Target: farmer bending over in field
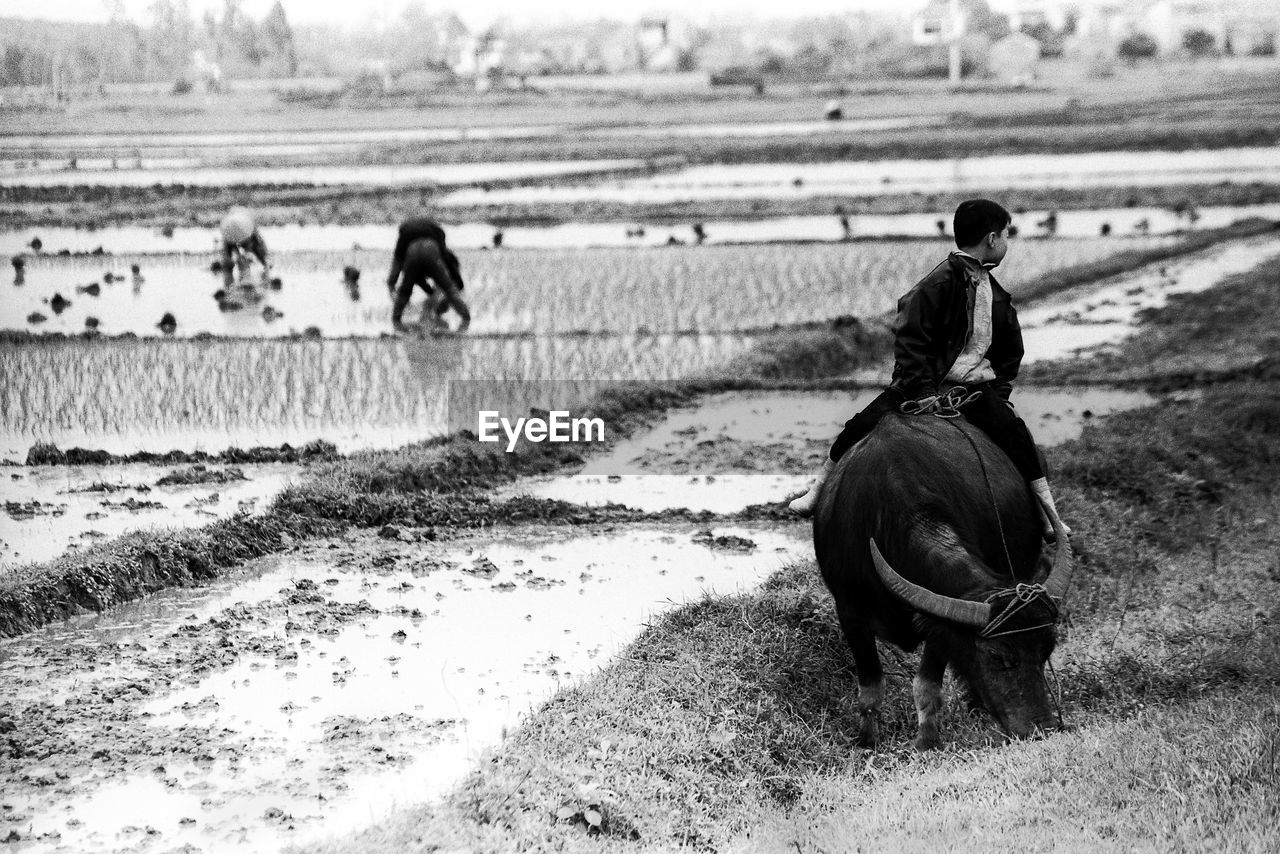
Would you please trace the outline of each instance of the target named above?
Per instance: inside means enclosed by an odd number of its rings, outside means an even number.
[[[442,316],[451,306],[462,319],[457,332],[466,332],[470,322],[470,311],[459,293],[464,285],[457,256],[446,247],[444,229],[430,218],[419,217],[406,220],[400,226],[387,285],[393,297],[392,323],[395,329],[405,331],[402,317],[415,287],[420,285],[426,293],[428,302],[423,315],[438,329],[448,329]]]
[[[262,265],[262,282],[265,287],[269,281],[269,270],[266,244],[257,228],[253,215],[249,209],[241,206],[232,206],[219,225],[222,242],[221,264],[224,280],[224,287],[230,288],[234,282],[234,271],[242,264],[249,263],[245,253],[251,253],[256,256]]]
[[[1020,327],[1009,295],[989,273],[1007,254],[1011,215],[995,201],[979,199],[962,202],[956,211],[953,227],[957,248],[899,300],[897,317],[893,325],[895,362],[890,386],[848,422],[833,444],[822,471],[808,492],[790,503],[791,510],[805,517],[813,514],[821,485],[844,453],[872,430],[882,417],[906,404],[959,389],[953,396],[966,418],[985,433],[1007,454],[1030,485],[1044,512],[1046,534],[1052,534],[1052,520],[1060,520],[1031,434],[1008,400],[1024,353]]]

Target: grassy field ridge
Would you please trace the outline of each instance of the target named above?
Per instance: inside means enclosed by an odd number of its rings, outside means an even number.
[[[1055,666],[1062,713],[1073,731],[1003,748],[988,717],[966,712],[951,685],[944,725],[945,751],[921,756],[909,748],[916,721],[909,688],[913,658],[888,649],[883,749],[873,754],[853,748],[855,679],[829,600],[810,561],[784,569],[754,594],[696,602],[656,619],[635,643],[596,675],[538,709],[441,804],[406,810],[364,832],[309,851],[394,850],[529,851],[669,850],[836,851],[854,850],[1262,851],[1280,848],[1280,544],[1280,494],[1280,385],[1270,379],[1217,383],[1190,397],[1095,421],[1079,439],[1051,452],[1060,506],[1077,531],[1078,563]],[[1201,333],[1213,321],[1190,296],[1148,316],[1148,329],[1177,330],[1165,347],[1208,357],[1223,341]],[[1260,302],[1275,290],[1278,272],[1264,268],[1230,283]],[[1145,331],[1117,356],[1158,350]]]

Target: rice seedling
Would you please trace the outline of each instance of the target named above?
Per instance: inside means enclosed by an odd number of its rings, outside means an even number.
[[[175,448],[217,451],[231,445],[300,443],[324,436],[343,450],[389,446],[437,435],[445,429],[446,386],[450,380],[601,380],[670,379],[708,370],[747,350],[752,336],[631,335],[603,337],[454,338],[419,341],[393,339],[153,341],[60,341],[0,346],[0,454],[19,460],[36,441],[101,448],[117,453]]]
[[[939,239],[841,243],[565,249],[460,252],[475,333],[506,334],[729,332],[824,319],[838,315],[875,316],[891,309],[898,297],[945,256],[951,245]],[[23,286],[13,286],[0,310],[0,327],[26,330],[29,312],[49,313],[44,302],[57,293],[74,296],[72,305],[40,326],[43,331],[79,333],[90,315],[99,320],[102,334],[159,335],[155,324],[166,311],[177,316],[179,338],[205,332],[220,336],[279,337],[314,326],[327,336],[378,335],[389,331],[390,299],[381,281],[390,253],[351,248],[346,250],[289,252],[276,255],[274,271],[284,282],[283,290],[264,293],[256,303],[237,297],[234,308],[212,296],[223,284],[202,255],[48,257],[32,260]],[[1098,260],[1093,240],[1039,239],[1018,244],[1000,271],[1000,280],[1016,292],[1051,272]],[[132,263],[146,263],[145,282],[130,284],[115,278],[95,297],[76,295],[76,286]],[[1177,237],[1119,238],[1109,244],[1117,253],[1166,246]],[[368,272],[362,288],[344,286],[341,271],[349,265]]]

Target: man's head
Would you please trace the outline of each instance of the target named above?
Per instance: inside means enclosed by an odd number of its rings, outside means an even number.
[[[1002,261],[1008,250],[1008,229],[1012,218],[1008,211],[996,202],[986,199],[974,199],[960,203],[954,217],[953,230],[957,247],[985,263],[995,266]]]

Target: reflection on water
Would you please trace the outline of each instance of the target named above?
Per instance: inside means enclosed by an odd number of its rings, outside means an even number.
[[[654,614],[703,595],[748,591],[780,567],[810,553],[804,529],[714,529],[751,540],[749,551],[713,551],[695,540],[695,528],[674,526],[619,534],[576,534],[516,530],[503,537],[469,537],[445,546],[409,546],[378,575],[330,559],[280,559],[269,574],[218,594],[171,591],[156,605],[126,606],[79,629],[60,628],[4,643],[0,674],[23,661],[116,637],[153,646],[181,636],[177,626],[226,617],[230,603],[267,604],[306,578],[330,601],[366,603],[378,610],[330,635],[288,627],[289,609],[259,608],[249,620],[230,616],[243,647],[271,649],[284,638],[284,653],[245,654],[186,686],[161,692],[141,705],[148,727],[161,732],[188,726],[220,734],[228,749],[207,745],[210,761],[193,759],[182,745],[148,758],[146,764],[162,766],[165,786],[151,772],[85,780],[90,791],[70,796],[31,788],[15,799],[27,816],[31,852],[97,850],[135,841],[126,828],[154,826],[166,844],[262,851],[351,832],[399,807],[431,800],[458,783],[480,754],[554,692],[591,673],[635,637]],[[90,689],[108,676],[97,669],[69,676],[51,672],[39,698]],[[360,722],[360,738],[335,738],[335,720]],[[465,572],[482,556],[493,574],[487,578]],[[22,707],[38,698],[15,688],[8,700]],[[37,839],[49,830],[61,833],[60,840]]]
[[[475,334],[554,334],[600,332],[627,335],[639,332],[717,333],[826,319],[838,315],[874,316],[891,309],[897,298],[944,256],[949,244],[934,239],[796,245],[780,244],[624,249],[607,248],[506,251],[460,250]],[[102,334],[160,337],[159,321],[166,312],[175,315],[177,338],[207,333],[219,336],[278,337],[315,328],[324,337],[375,336],[390,333],[390,297],[382,284],[390,252],[350,250],[281,252],[275,256],[273,274],[282,278],[282,289],[236,291],[221,303],[213,297],[223,287],[221,276],[209,271],[208,255],[32,257],[26,265],[24,283],[0,283],[0,328],[76,334],[94,317]],[[1149,237],[1107,241],[1056,238],[1018,244],[1001,268],[1001,281],[1014,290],[1051,270],[1097,260],[1099,251],[1125,251],[1161,245],[1175,238]],[[363,271],[359,301],[353,301],[341,275],[348,264]],[[50,309],[55,294],[71,301],[59,314]],[[419,291],[405,318],[416,319],[423,299]],[[136,263],[141,279],[128,272]]]
[[[15,231],[0,231],[0,256],[29,253],[31,240],[40,238],[46,256],[61,251],[126,255],[156,255],[211,252],[215,250],[216,234],[211,228],[175,227],[168,236],[155,227],[114,226],[96,229],[30,227]],[[1055,236],[1062,238],[1097,238],[1107,225],[1111,239],[1101,245],[1118,252],[1126,248],[1125,240],[1137,234],[1162,235],[1195,229],[1219,228],[1249,217],[1280,219],[1280,204],[1196,208],[1196,221],[1168,208],[1138,207],[1056,212]],[[693,223],[570,222],[552,225],[506,225],[501,228],[503,249],[566,249],[600,247],[667,247],[672,238],[687,244],[694,241]],[[350,225],[308,225],[288,223],[263,227],[273,252],[326,252],[351,249],[379,250],[390,254],[397,232],[393,223]],[[736,220],[703,220],[706,245],[786,241],[839,241],[847,237],[835,214]],[[849,214],[850,236],[858,240],[888,237],[940,237],[937,224],[941,219],[949,230],[952,210],[911,214]],[[489,249],[498,228],[487,222],[446,223],[450,244],[457,248]],[[1045,236],[1046,228],[1036,225],[1047,220],[1049,210],[1033,210],[1014,215],[1014,223],[1023,237]]]
[[[190,471],[191,465],[148,466],[142,465],[23,467],[7,468],[0,483],[0,499],[6,506],[0,543],[0,578],[8,565],[51,560],[69,550],[84,550],[129,531],[159,528],[194,527],[241,512],[260,513],[287,482],[301,470],[299,466],[274,464],[233,466],[209,465],[207,471],[243,474],[244,478],[199,485],[158,485],[158,481],[174,470]]]
[[[1183,152],[1115,152],[1045,155],[1009,155],[946,160],[843,161],[838,163],[714,165],[698,166],[649,177],[569,186],[511,188],[484,193],[470,189],[453,192],[440,201],[440,205],[535,204],[598,201],[653,204],[712,199],[797,198],[836,195],[879,195],[918,192],[990,192],[1003,189],[1106,186],[1161,186],[1187,184],[1273,182],[1280,168],[1280,147],[1259,147]]]

